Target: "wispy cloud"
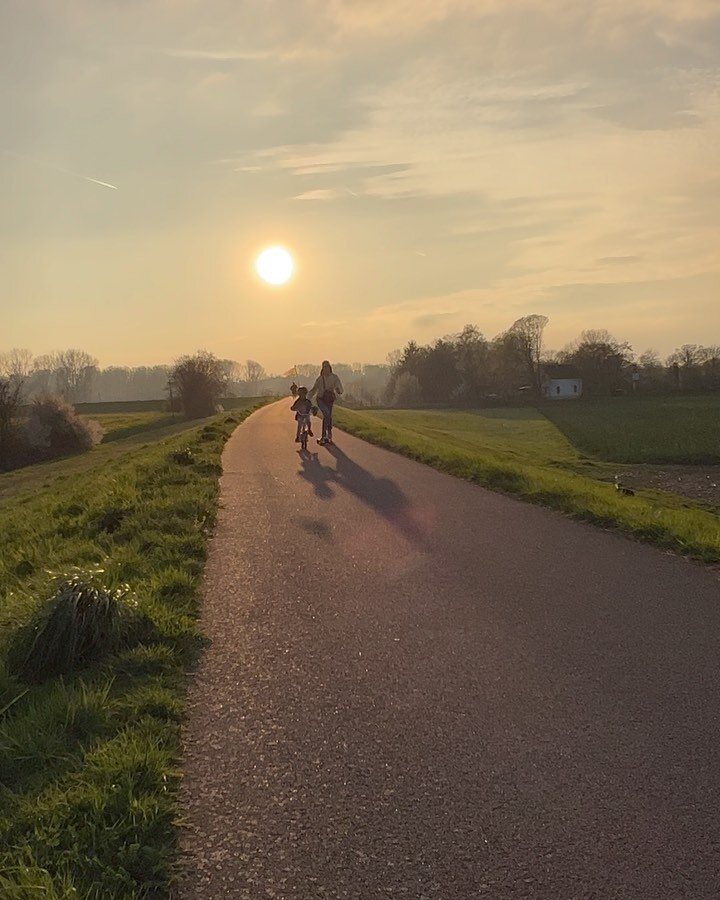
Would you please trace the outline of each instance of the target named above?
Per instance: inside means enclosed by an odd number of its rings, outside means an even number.
[[[599,258],[597,262],[602,265],[627,265],[638,261],[642,258],[637,255],[624,255],[622,256],[608,256]]]
[[[332,189],[318,189],[314,190],[310,190],[295,196],[293,199],[299,201],[328,201],[336,199],[341,195],[336,191]]]
[[[179,59],[216,62],[231,61],[253,61],[269,59],[272,55],[272,51],[268,50],[230,49],[221,50],[217,49],[171,48],[159,48],[158,52],[166,56]]]

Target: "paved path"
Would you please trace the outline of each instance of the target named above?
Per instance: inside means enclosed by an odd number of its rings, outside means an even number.
[[[212,640],[191,692],[185,747],[188,873],[181,892],[184,898],[453,898],[720,898],[720,592],[713,576],[692,564],[535,507],[488,492],[339,433],[336,446],[302,460],[292,442],[294,424],[286,402],[262,409],[238,429],[225,450],[220,519],[207,566],[203,627]]]

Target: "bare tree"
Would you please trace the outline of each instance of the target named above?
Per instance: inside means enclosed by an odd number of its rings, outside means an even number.
[[[703,360],[703,348],[698,345],[692,344],[684,344],[673,352],[668,358],[667,363],[670,366],[676,364],[685,368],[689,369],[700,364]]]
[[[30,350],[19,348],[14,348],[8,352],[0,355],[0,376],[20,380],[26,380],[33,370],[33,355]]]
[[[546,316],[533,314],[521,318],[515,321],[508,331],[514,342],[518,353],[527,370],[528,376],[531,380],[537,393],[541,394],[542,382],[540,367],[543,345],[543,332],[549,321]]]
[[[75,403],[88,399],[93,381],[98,372],[98,361],[85,350],[71,349],[58,351],[39,357],[35,360],[34,367],[41,390],[45,392],[56,392],[68,402]]]
[[[248,359],[245,364],[244,369],[245,381],[246,381],[253,385],[257,385],[257,383],[268,377],[265,369],[260,363],[252,359]]]

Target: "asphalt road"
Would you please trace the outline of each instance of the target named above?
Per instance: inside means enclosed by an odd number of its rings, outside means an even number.
[[[336,446],[302,457],[297,450],[289,401],[261,409],[239,428],[225,449],[221,515],[208,560],[202,625],[212,641],[193,684],[184,741],[187,871],[180,892],[184,898],[482,898],[720,898],[720,590],[715,576],[693,564],[534,506],[505,498],[338,433]]]

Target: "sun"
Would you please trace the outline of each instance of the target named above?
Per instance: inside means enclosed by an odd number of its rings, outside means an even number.
[[[255,268],[257,273],[262,280],[269,284],[277,286],[287,283],[292,276],[294,269],[294,262],[290,253],[284,248],[280,246],[272,246],[262,251],[255,260]]]

